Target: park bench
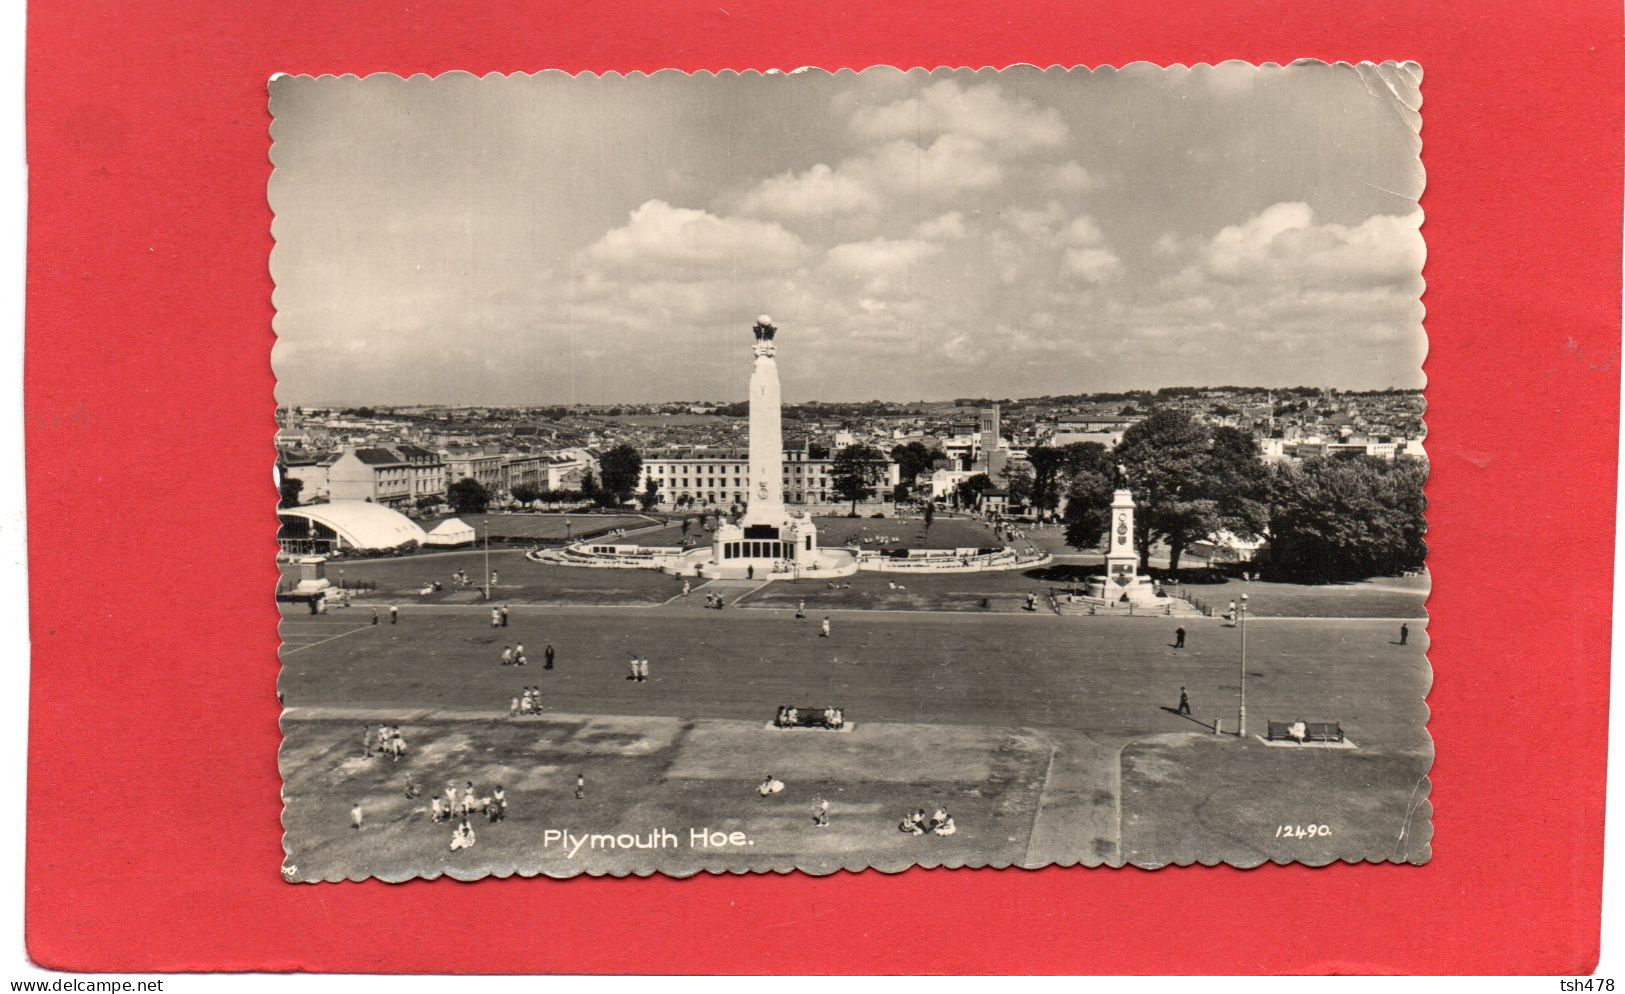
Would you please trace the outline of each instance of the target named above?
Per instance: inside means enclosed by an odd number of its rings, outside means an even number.
[[[838,728],[844,726],[844,714],[842,709],[834,707],[817,707],[781,706],[778,710],[774,723],[779,728]],[[835,722],[828,721],[825,716],[825,710],[835,711]]]
[[[1301,724],[1305,727],[1302,742],[1332,743],[1345,741],[1340,722],[1281,722],[1269,721],[1268,726],[1267,739],[1271,741],[1300,741],[1299,737],[1292,733],[1293,724]]]

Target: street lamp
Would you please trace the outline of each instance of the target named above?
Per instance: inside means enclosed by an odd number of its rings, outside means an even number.
[[[1247,674],[1246,655],[1246,625],[1248,596],[1244,591],[1240,598],[1238,621],[1241,632],[1240,692],[1238,722],[1238,737],[1244,738],[1246,734],[1246,678]]]
[[[481,522],[484,532],[484,562],[485,582],[484,586],[485,598],[488,602],[491,596],[491,577],[489,547],[489,520]]]

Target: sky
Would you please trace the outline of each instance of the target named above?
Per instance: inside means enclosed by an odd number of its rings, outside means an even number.
[[[1306,64],[1257,68],[1229,63],[1195,68],[1049,69],[618,75],[278,77],[271,81],[276,368],[281,403],[530,405],[744,399],[755,316],[774,317],[786,402],[1021,397],[1185,385],[1332,386],[1344,389],[1421,388],[1424,359],[1419,68]]]

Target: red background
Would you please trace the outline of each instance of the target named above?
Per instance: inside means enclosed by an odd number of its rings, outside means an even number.
[[[1618,0],[1345,4],[1186,0],[1175,8],[1139,0],[1064,5],[932,3],[598,2],[583,4],[221,2],[80,0],[30,5],[27,110],[31,197],[26,358],[29,543],[33,596],[26,922],[28,948],[41,965],[74,970],[662,971],[1361,972],[1586,972],[1597,959],[1620,311],[1622,21]],[[1435,857],[1427,867],[1372,866],[871,873],[837,876],[285,886],[279,878],[272,387],[266,81],[273,72],[615,70],[1112,63],[1299,59],[1413,58],[1423,64],[1432,526]],[[1572,581],[1571,596],[1533,601],[1524,569]]]

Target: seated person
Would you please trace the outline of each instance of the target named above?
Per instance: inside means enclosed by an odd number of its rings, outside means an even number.
[[[465,818],[454,832],[449,848],[454,851],[461,849],[471,848],[475,843],[475,834],[469,822]]]
[[[759,796],[766,797],[776,793],[781,792],[784,788],[783,782],[776,779],[769,773],[765,777],[763,782],[757,787]]]
[[[901,832],[913,835],[924,835],[923,820],[924,814],[922,810],[905,814],[898,827]]]
[[[797,708],[791,707],[787,710],[786,717],[786,723],[793,725],[799,724],[800,720],[800,715]]]
[[[941,822],[932,830],[934,834],[941,836],[950,836],[956,833],[957,829],[952,816],[944,813]]]
[[[926,824],[927,829],[934,832],[940,825],[948,819],[948,815],[945,809],[939,806],[934,812],[929,820]]]
[[[1288,729],[1288,734],[1295,740],[1301,744],[1307,736],[1307,727],[1305,722],[1300,720],[1292,723]]]

